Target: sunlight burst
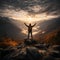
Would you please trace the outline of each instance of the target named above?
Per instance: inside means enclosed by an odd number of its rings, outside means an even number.
[[[58,16],[54,15],[47,15],[46,13],[36,14],[30,14],[26,11],[22,10],[16,12],[15,10],[11,10],[11,11],[7,9],[4,11],[4,16],[11,18],[15,20],[17,20],[27,23],[32,23],[40,21],[52,19],[52,18],[56,18]]]

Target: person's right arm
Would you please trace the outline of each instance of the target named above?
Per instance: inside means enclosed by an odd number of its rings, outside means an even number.
[[[29,26],[25,23],[24,22],[25,26],[27,26],[27,27]]]
[[[36,23],[32,26],[33,28],[36,24]]]

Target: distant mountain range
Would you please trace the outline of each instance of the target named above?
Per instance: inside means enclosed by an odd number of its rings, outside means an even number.
[[[6,17],[0,17],[0,38],[3,37],[9,37],[9,38],[21,40],[23,36],[21,32],[21,29],[16,26],[11,20],[12,19],[10,19]]]
[[[58,29],[60,26],[60,17],[56,18],[53,18],[55,19],[47,20],[42,22],[41,21],[39,25],[41,30],[48,32],[52,31],[53,30]]]

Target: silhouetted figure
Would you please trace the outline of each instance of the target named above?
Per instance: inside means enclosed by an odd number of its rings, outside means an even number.
[[[33,25],[31,25],[31,22],[28,26],[25,22],[24,24],[28,27],[28,40],[30,36],[31,33],[31,39],[33,39],[32,33],[32,29],[36,24],[36,23]]]

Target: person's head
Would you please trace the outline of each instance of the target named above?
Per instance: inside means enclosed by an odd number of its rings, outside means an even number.
[[[28,25],[31,26],[31,23]]]

